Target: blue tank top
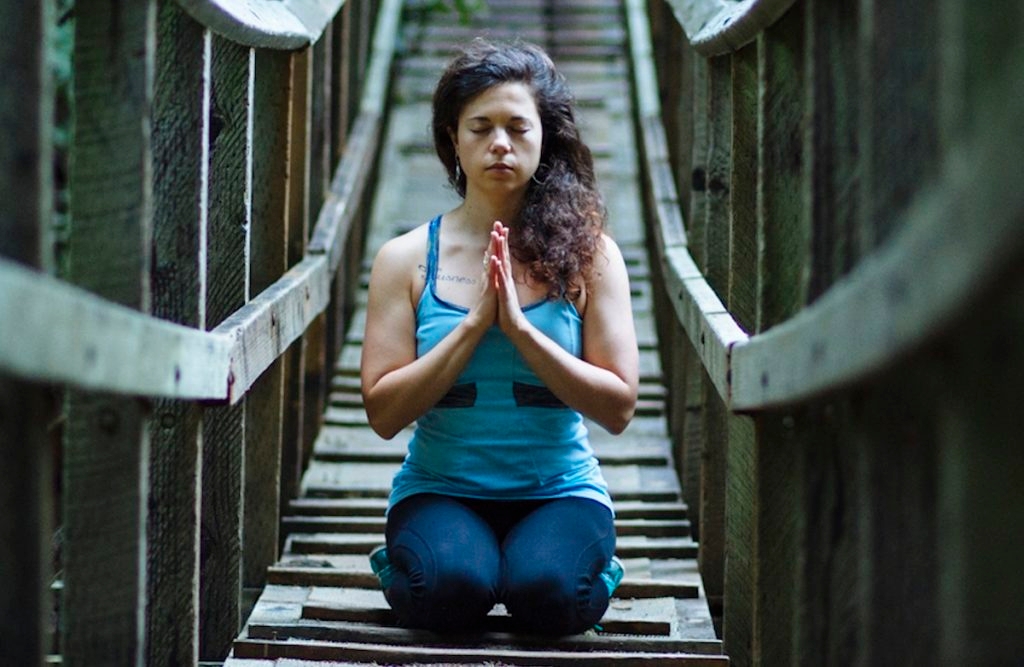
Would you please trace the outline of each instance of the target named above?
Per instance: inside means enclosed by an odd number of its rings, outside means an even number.
[[[591,447],[582,415],[561,402],[533,373],[507,337],[496,324],[485,333],[470,360],[450,391],[418,421],[404,463],[394,478],[389,507],[416,493],[432,493],[473,498],[523,500],[573,496],[590,498],[612,508],[607,486]],[[441,215],[429,223],[426,280],[417,308],[417,355],[422,356],[442,340],[469,313],[466,308],[444,301],[435,292]],[[581,356],[581,319],[572,302],[546,299],[523,308],[530,322],[572,354]]]

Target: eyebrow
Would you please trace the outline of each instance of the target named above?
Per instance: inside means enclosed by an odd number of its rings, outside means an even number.
[[[484,122],[492,122],[491,118],[485,115],[480,115],[467,118],[467,122],[471,121]],[[522,116],[514,116],[510,118],[510,122],[533,122],[528,117]]]

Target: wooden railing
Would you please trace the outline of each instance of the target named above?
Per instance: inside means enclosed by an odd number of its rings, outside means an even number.
[[[52,94],[45,60],[52,10],[48,3],[7,7],[0,25],[4,72],[0,108],[10,141],[0,153],[0,484],[7,509],[0,521],[0,626],[0,664],[40,664],[47,653],[61,653],[65,664],[186,664],[223,659],[279,550],[279,506],[295,495],[326,400],[330,370],[352,312],[363,250],[362,229],[372,187],[401,4],[399,0],[308,1],[150,0],[122,4],[98,0],[75,3],[75,124],[71,155],[71,224],[67,281],[56,278],[50,251]]]
[[[1013,563],[1024,557],[1020,544],[1009,548],[1004,533],[1024,529],[1024,483],[1014,397],[1024,388],[1024,281],[1024,195],[1016,163],[1024,150],[1024,43],[1018,38],[1024,12],[1009,1],[983,7],[954,2],[698,0],[628,0],[638,130],[657,289],[663,358],[670,384],[671,426],[687,499],[700,516],[701,568],[709,597],[719,605],[726,650],[735,664],[958,664],[1011,661],[1024,650],[1020,634],[1012,630],[1024,584]]]

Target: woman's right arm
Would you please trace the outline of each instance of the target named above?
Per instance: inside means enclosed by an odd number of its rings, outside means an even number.
[[[477,344],[494,319],[495,299],[492,288],[488,288],[478,303],[456,328],[424,356],[416,357],[416,321],[413,294],[414,267],[422,263],[422,248],[426,245],[421,234],[409,233],[386,243],[377,254],[371,272],[361,366],[361,385],[364,404],[371,428],[388,440],[431,408],[447,393],[469,360]]]

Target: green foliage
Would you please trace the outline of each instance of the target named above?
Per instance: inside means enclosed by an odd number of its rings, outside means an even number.
[[[427,0],[421,4],[421,8],[430,13],[457,13],[461,24],[466,25],[470,23],[474,15],[485,10],[486,6],[485,0]]]
[[[53,148],[53,183],[54,191],[52,233],[55,245],[54,249],[56,273],[62,277],[66,275],[67,257],[66,249],[70,226],[69,163],[73,124],[74,79],[73,74],[74,18],[74,0],[57,0],[54,24],[50,28],[47,49],[47,58],[54,86],[54,110],[52,134]]]

